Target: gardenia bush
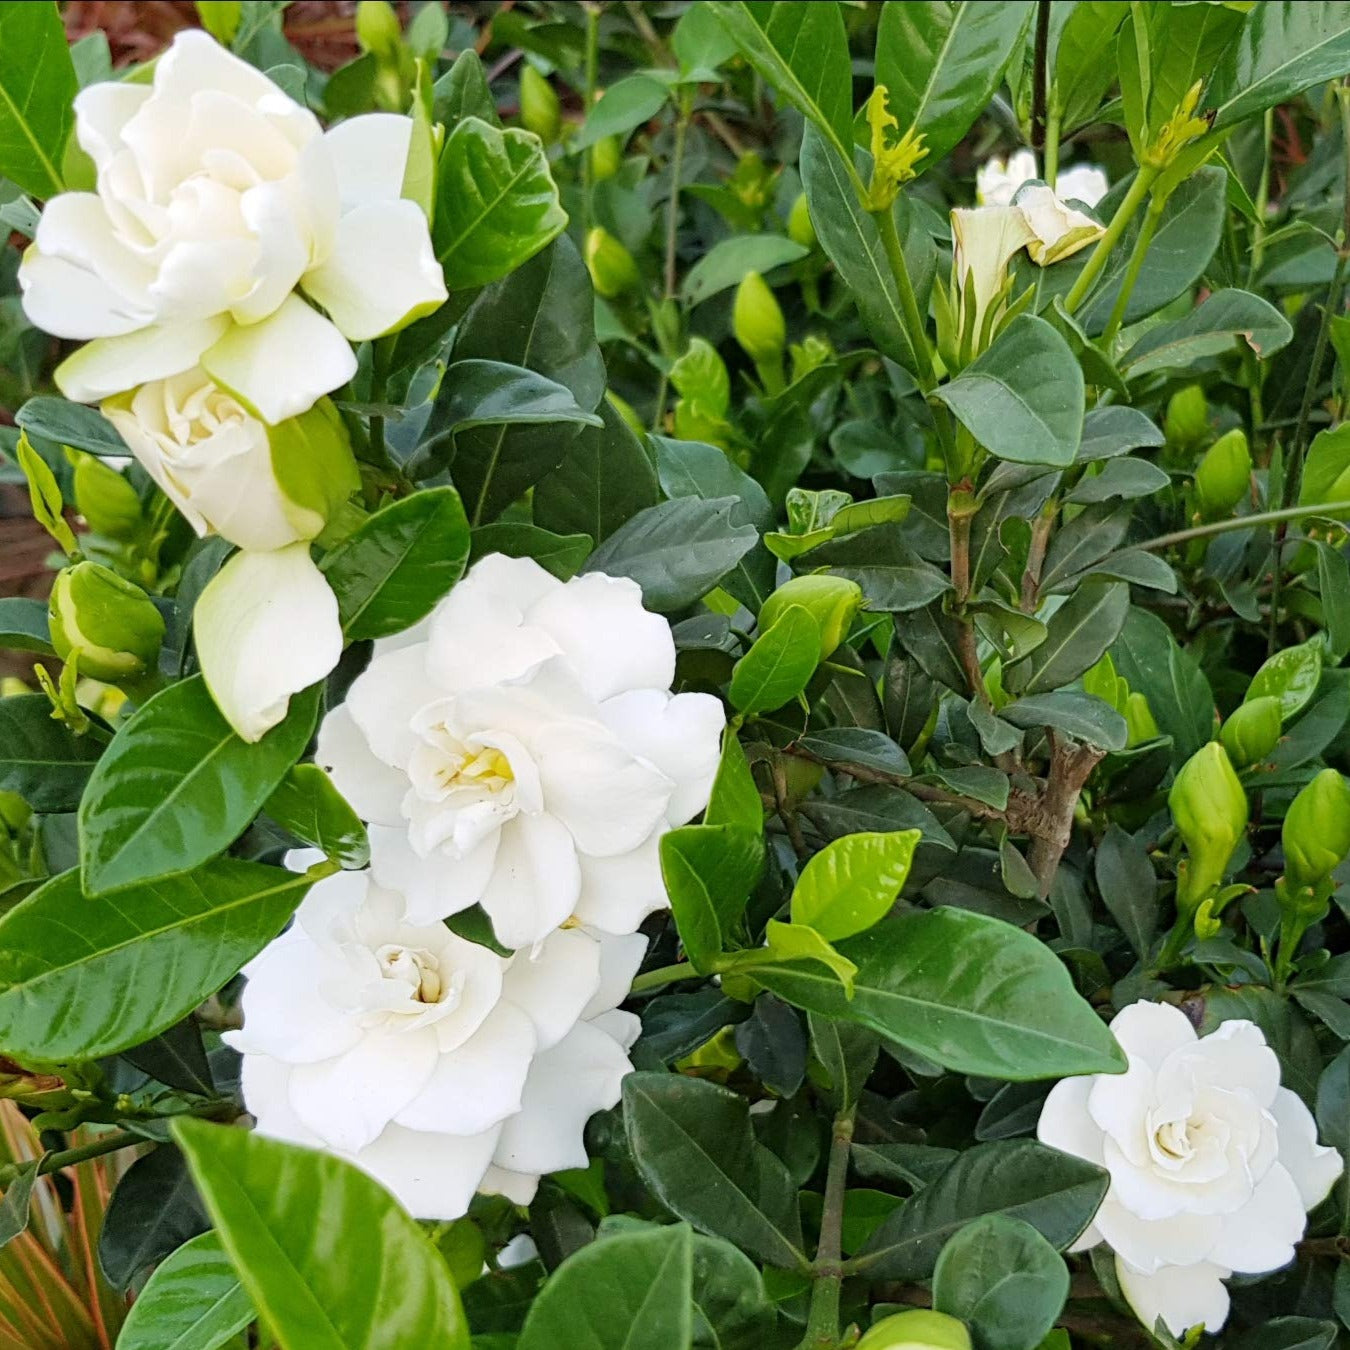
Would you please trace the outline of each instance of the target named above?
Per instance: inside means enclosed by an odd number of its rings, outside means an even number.
[[[210,4],[150,62],[116,67],[101,33],[69,43],[55,3],[0,4],[0,452],[51,546],[50,599],[0,599],[0,645],[18,655],[0,695],[0,1347],[584,1350],[1069,1350],[1100,1345],[1328,1350],[1350,1337],[1350,870],[1350,430],[1350,176],[1350,4],[808,3],[356,5],[355,58],[328,72],[305,57],[312,20],[281,3]]]

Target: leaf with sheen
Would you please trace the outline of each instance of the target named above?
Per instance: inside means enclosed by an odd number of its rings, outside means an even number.
[[[1122,1070],[1126,1062],[1105,1024],[1074,988],[1069,972],[1058,957],[1033,936],[1005,922],[969,911],[946,907],[889,918],[859,936],[839,943],[839,952],[857,965],[853,999],[847,999],[837,981],[809,966],[758,969],[755,980],[788,1001],[811,1012],[857,1021],[954,1071],[1018,1081]]]
[[[792,893],[791,914],[793,922],[808,925],[833,942],[863,931],[882,919],[896,901],[909,873],[914,851],[922,835],[917,829],[886,833],[858,833],[833,841],[807,862]]]
[[[53,396],[41,395],[28,399],[15,415],[16,424],[33,437],[38,437],[103,457],[127,457],[131,452],[113,425],[96,409]],[[42,9],[40,2],[32,7]]]
[[[453,487],[435,487],[418,492],[380,509],[323,559],[322,568],[336,596],[345,637],[350,641],[383,637],[408,629],[427,615],[462,575],[469,552],[471,534],[459,494]]]
[[[903,131],[913,129],[923,134],[926,156],[918,162],[919,171],[934,166],[953,149],[988,106],[1010,58],[1020,51],[1017,40],[1034,7],[1028,0],[992,4],[968,1],[920,0],[915,3],[890,0],[882,8],[876,43],[876,83],[887,87],[890,111]]]
[[[623,1084],[624,1123],[633,1160],[649,1187],[666,1207],[700,1231],[725,1238],[761,1260],[780,1268],[799,1269],[804,1261],[796,1187],[783,1162],[754,1138],[746,1100],[711,1082],[665,1073],[638,1072],[628,1075]]]
[[[592,550],[592,538],[586,534],[559,535],[533,525],[514,522],[500,522],[475,528],[472,533],[471,562],[497,551],[513,558],[530,557],[559,579],[565,581],[576,575]]]
[[[566,227],[568,216],[561,206],[542,143],[536,135],[519,128],[503,130],[471,115],[457,123],[446,139],[439,163],[433,243],[451,291],[484,285],[508,274],[548,245]]]
[[[291,769],[268,798],[264,809],[274,821],[303,842],[317,849],[346,869],[361,869],[370,861],[370,847],[365,827],[353,809],[342,796],[327,773],[314,764],[298,764]]]
[[[285,720],[254,744],[243,741],[219,713],[199,675],[166,688],[147,702],[119,730],[91,776],[79,809],[82,868],[86,890],[96,896],[135,884],[188,871],[227,848],[251,822],[267,798],[305,749],[315,724],[319,692],[318,686],[294,698]]]
[[[407,1346],[435,1346],[439,1350],[469,1350],[469,1330],[447,1265],[417,1224],[383,1187],[353,1165],[333,1155],[304,1149],[252,1133],[180,1117],[173,1127],[224,1246],[252,1302],[284,1350],[395,1350]],[[340,1235],[360,1235],[360,1241],[346,1243],[341,1259],[334,1259],[333,1241]]]
[[[1066,686],[1095,664],[1120,634],[1130,608],[1129,588],[1126,583],[1092,578],[1083,583],[1049,619],[1045,638],[1024,661],[1009,667],[1006,673],[1010,688],[1023,695],[1046,694]]]
[[[671,830],[661,837],[659,846],[662,876],[685,950],[696,969],[711,971],[714,959],[723,951],[732,928],[739,921],[763,863],[764,850],[759,830],[733,824],[717,825],[693,825]]]
[[[166,1030],[221,987],[279,932],[313,882],[308,876],[238,859],[219,859],[183,876],[139,885],[96,900],[84,894],[75,868],[51,879],[0,918],[0,1050],[27,1063],[98,1059],[137,1045]]]
[[[758,637],[748,651],[733,667],[727,694],[734,708],[747,715],[756,715],[782,706],[804,691],[820,659],[820,636],[818,623],[804,606],[790,605],[772,625]]]
[[[51,718],[52,706],[45,694],[36,693],[0,698],[0,789],[15,792],[24,798],[35,811],[43,812],[75,811],[103,747],[92,735],[76,736],[64,724]]]
[[[0,173],[40,200],[59,194],[64,185],[60,164],[73,121],[72,103],[77,90],[77,79],[57,5],[46,0],[33,0],[29,3],[0,5]]]
[[[40,600],[24,597],[7,597],[0,600],[0,649],[15,651],[28,651],[50,656],[55,654],[51,644],[47,605]]]
[[[659,113],[671,95],[666,85],[648,75],[637,73],[619,80],[608,88],[590,110],[580,131],[567,142],[569,153],[576,153],[609,136],[624,136]]]
[[[116,1289],[127,1291],[147,1270],[209,1226],[181,1154],[172,1145],[162,1145],[137,1159],[117,1182],[99,1232],[98,1261],[107,1280]]]
[[[254,1319],[254,1312],[216,1232],[208,1232],[191,1239],[160,1264],[138,1296],[118,1337],[117,1350],[214,1350],[230,1341]]]
[[[935,392],[977,440],[998,458],[1020,463],[1066,467],[1073,462],[1079,443],[1085,412],[1085,391],[1081,368],[1064,338],[1045,319],[1021,314],[999,333],[993,344],[953,380]]]

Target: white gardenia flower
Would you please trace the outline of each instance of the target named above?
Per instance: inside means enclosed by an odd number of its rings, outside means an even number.
[[[610,933],[632,933],[646,915],[668,903],[659,870],[658,839],[669,828],[686,822],[705,807],[718,760],[725,715],[720,700],[702,693],[670,694],[676,656],[666,619],[645,610],[635,582],[592,573],[561,583],[532,560],[491,555],[479,561],[418,630],[377,644],[372,662],[321,727],[316,758],[371,828],[372,867],[378,881],[406,895],[410,920],[425,924],[481,902],[501,943],[513,948],[540,942],[568,918]]]
[[[1094,208],[1109,191],[1110,184],[1105,172],[1100,166],[1089,164],[1075,164],[1058,174],[1055,184],[1055,193],[1063,199],[1079,201]]]
[[[616,1007],[626,996],[647,942],[640,936],[598,938],[576,929],[555,932],[535,950],[505,958],[455,935],[443,923],[415,924],[405,918],[402,897],[378,887],[365,871],[340,873],[315,884],[300,906],[293,925],[244,968],[243,1029],[224,1036],[243,1056],[241,1088],[262,1134],[340,1154],[377,1178],[417,1218],[445,1220],[461,1216],[479,1189],[528,1203],[542,1174],[586,1165],[583,1126],[594,1112],[616,1105],[640,1021]],[[319,856],[299,853],[288,859],[294,867]]]
[[[992,157],[976,171],[976,198],[979,205],[996,206],[1010,205],[1021,188],[1040,177],[1035,153],[1028,148],[1013,153],[1006,161],[999,157]],[[1062,199],[1080,201],[1089,206],[1095,206],[1108,191],[1110,185],[1104,170],[1099,165],[1077,164],[1064,169],[1057,176],[1053,191]]]
[[[34,324],[61,337],[93,340],[58,368],[55,380],[69,399],[90,402],[200,366],[268,423],[296,415],[352,377],[357,365],[349,343],[391,332],[443,303],[447,294],[421,206],[401,196],[413,126],[411,118],[376,113],[351,119],[324,134],[315,117],[261,73],[196,30],[182,32],[155,64],[152,84],[112,80],[85,87],[75,99],[75,135],[97,172],[97,191],[62,193],[49,201],[19,273],[25,312]],[[301,298],[300,292],[327,310],[327,318]]]
[[[1127,1073],[1066,1079],[1056,1085],[1046,1100],[1037,1129],[1042,1142],[1107,1168],[1111,1179],[1107,1195],[1075,1251],[1106,1241],[1114,1251],[1121,1289],[1143,1323],[1151,1330],[1160,1316],[1174,1337],[1197,1325],[1216,1332],[1226,1320],[1230,1299],[1222,1281],[1233,1273],[1260,1274],[1288,1265],[1306,1226],[1306,1213],[1326,1196],[1344,1167],[1337,1151],[1317,1144],[1315,1122],[1300,1098],[1280,1085],[1280,1064],[1257,1026],[1246,1020],[1230,1020],[1200,1039],[1186,1016],[1174,1006],[1139,1001],[1121,1011],[1110,1025],[1129,1062]]]

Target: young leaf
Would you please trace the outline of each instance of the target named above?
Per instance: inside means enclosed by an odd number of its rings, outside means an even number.
[[[792,922],[809,925],[831,941],[847,938],[874,925],[892,908],[908,876],[914,852],[921,836],[917,829],[891,833],[859,833],[835,840],[811,858],[801,872],[791,898]]]
[[[721,758],[704,815],[704,823],[708,825],[726,824],[743,828],[758,834],[763,830],[764,807],[743,748],[735,731],[728,725],[723,734]]]
[[[733,668],[728,695],[733,706],[746,715],[759,714],[782,706],[804,690],[820,659],[820,641],[818,624],[810,612],[800,605],[790,605],[767,631],[763,632]]]
[[[284,1350],[347,1350],[358,1345],[433,1345],[442,1350],[469,1350],[469,1329],[447,1266],[418,1225],[377,1182],[345,1160],[243,1131],[179,1117],[172,1126],[225,1248],[252,1302]],[[331,1245],[334,1234],[362,1234],[343,1260],[334,1260]]]
[[[667,832],[659,842],[662,875],[682,942],[695,969],[710,971],[717,956],[725,949],[730,932],[740,918],[763,863],[763,844],[759,831],[732,824],[688,826]]]

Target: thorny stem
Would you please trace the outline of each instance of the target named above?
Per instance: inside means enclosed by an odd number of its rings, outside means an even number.
[[[854,1108],[847,1108],[834,1121],[824,1194],[818,1248],[812,1269],[814,1276],[805,1335],[798,1350],[835,1350],[840,1338],[839,1313],[842,1278],[842,1227],[846,1180],[854,1126]]]
[[[1129,224],[1151,189],[1160,171],[1149,164],[1140,167],[1130,187],[1071,289],[1065,297],[1064,304],[1068,313],[1074,313],[1086,297]]]

